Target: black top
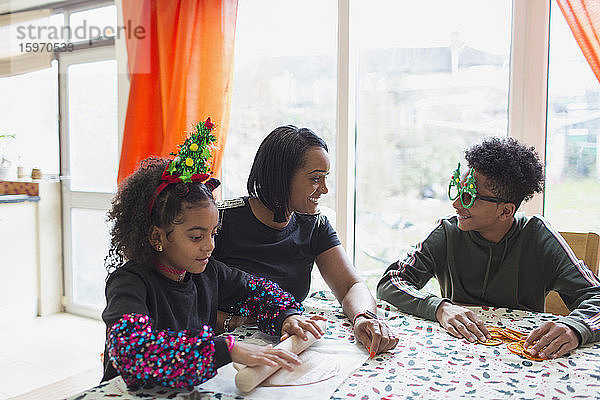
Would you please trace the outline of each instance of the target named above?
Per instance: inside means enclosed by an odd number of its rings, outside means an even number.
[[[115,323],[123,321],[124,315],[141,315],[150,317],[152,332],[165,331],[180,332],[186,330],[190,332],[206,332],[209,326],[215,326],[217,308],[241,315],[250,315],[256,317],[260,328],[270,334],[280,332],[283,320],[289,316],[301,312],[301,306],[289,295],[267,280],[257,278],[237,269],[228,267],[211,257],[204,272],[199,274],[187,274],[182,282],[177,282],[163,276],[155,267],[128,262],[109,276],[106,285],[106,307],[102,314],[108,333],[115,330]],[[231,361],[225,337],[209,335],[202,338],[214,342],[214,360],[211,355],[211,362],[217,368]],[[111,379],[118,374],[110,359],[110,348],[119,345],[108,340],[111,335],[107,335],[108,347],[105,351],[104,366],[105,370],[103,380]]]
[[[309,214],[292,213],[291,220],[285,228],[280,230],[266,226],[255,217],[248,202],[248,196],[238,199],[230,200],[218,205],[220,211],[221,227],[216,240],[216,247],[213,253],[214,257],[230,266],[234,266],[255,275],[264,277],[278,283],[282,289],[290,293],[300,302],[306,298],[310,287],[312,267],[317,256],[327,250],[340,244],[337,234],[324,214],[307,215]]]

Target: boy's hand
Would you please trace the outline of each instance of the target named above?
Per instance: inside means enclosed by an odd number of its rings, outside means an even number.
[[[448,331],[452,335],[458,338],[464,338],[471,342],[476,342],[478,339],[482,341],[491,338],[491,335],[485,327],[484,323],[480,320],[474,312],[463,307],[458,306],[447,301],[443,301],[439,306],[436,312],[436,318],[440,325]]]
[[[570,327],[562,323],[549,321],[532,331],[526,339],[524,347],[533,346],[526,350],[529,354],[543,358],[555,359],[578,347],[580,343],[580,339],[577,333]]]

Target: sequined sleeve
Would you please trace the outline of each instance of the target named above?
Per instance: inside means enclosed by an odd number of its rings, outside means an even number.
[[[108,353],[113,364],[122,377],[129,388],[149,387],[156,385],[177,388],[190,388],[211,378],[216,374],[214,334],[212,328],[206,325],[199,331],[154,331],[148,316],[140,314],[126,314],[110,328],[107,337]]]
[[[304,310],[301,304],[289,293],[284,291],[275,283],[267,279],[256,277],[251,275],[247,282],[248,290],[247,297],[236,304],[231,310],[233,313],[245,316],[250,316],[256,318],[259,329],[264,332],[273,335],[279,334],[281,328],[282,318],[290,315],[302,313]]]

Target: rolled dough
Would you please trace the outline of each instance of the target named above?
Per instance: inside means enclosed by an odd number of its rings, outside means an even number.
[[[292,371],[281,369],[261,384],[260,386],[270,387],[279,386],[298,386],[309,385],[329,379],[337,375],[340,371],[340,367],[339,362],[329,359],[324,355],[308,349],[298,356],[302,360],[302,364],[298,366]]]

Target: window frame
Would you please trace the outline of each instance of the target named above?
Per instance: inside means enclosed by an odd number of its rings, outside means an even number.
[[[62,280],[63,284],[61,304],[65,311],[71,313],[97,319],[101,318],[102,309],[79,304],[74,301],[73,284],[74,286],[71,211],[75,208],[108,211],[115,193],[101,192],[71,191],[70,151],[69,115],[68,104],[68,66],[76,64],[116,59],[118,79],[117,85],[118,97],[118,122],[117,139],[119,144],[118,155],[120,157],[124,116],[123,105],[127,103],[128,92],[124,92],[129,86],[126,78],[121,71],[126,70],[122,58],[124,44],[114,38],[98,40],[73,42],[75,46],[73,52],[65,53],[59,53],[56,57],[58,61],[59,103],[59,138],[62,224],[62,239],[63,251]],[[71,14],[95,9],[113,5],[117,6],[117,24],[122,23],[121,1],[106,0],[95,2],[84,2],[80,4],[54,9],[54,13],[63,13],[65,27],[69,26]],[[125,100],[120,99],[123,94]]]

